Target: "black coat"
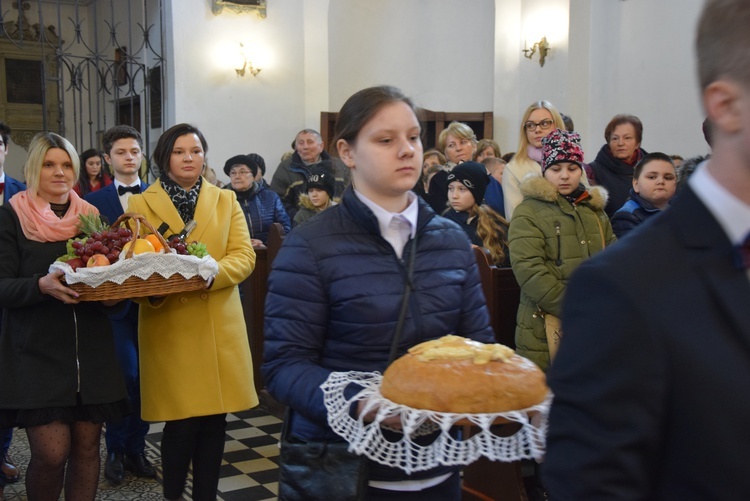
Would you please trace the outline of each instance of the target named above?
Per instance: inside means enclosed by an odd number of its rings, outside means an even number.
[[[546,458],[542,466],[543,482],[553,500],[679,500],[683,501],[744,499],[750,491],[746,460],[750,454],[750,318],[750,284],[745,270],[734,267],[731,241],[708,209],[688,186],[665,213],[643,225],[637,232],[581,265],[568,285],[563,312],[564,338],[547,378],[555,398],[551,408]]]
[[[634,166],[614,157],[612,154],[608,145],[604,144],[598,153],[595,161],[590,163],[590,165],[595,177],[596,184],[605,187],[609,194],[609,198],[605,208],[607,215],[611,218],[615,212],[623,206],[628,199],[633,179]],[[646,154],[645,150],[639,149],[641,157]]]
[[[82,302],[76,305],[67,305],[39,291],[38,279],[47,274],[49,266],[55,259],[66,252],[65,242],[44,243],[28,240],[23,234],[18,218],[9,204],[0,207],[0,306],[4,309],[3,324],[0,330],[0,409],[30,409],[75,406],[78,392],[83,404],[99,404],[117,402],[127,397],[126,391],[115,355],[113,339],[105,308],[97,302]]]

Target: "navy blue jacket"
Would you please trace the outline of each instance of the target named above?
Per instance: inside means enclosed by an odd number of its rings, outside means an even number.
[[[488,185],[485,194],[485,203],[497,212],[505,219],[505,207],[504,196],[501,183],[498,182],[494,177],[490,176]]]
[[[398,258],[392,247],[381,235],[376,217],[348,187],[340,204],[327,209],[288,235],[273,264],[265,307],[265,339],[263,373],[268,390],[274,397],[295,411],[290,433],[304,440],[339,438],[328,427],[321,386],[332,371],[385,371],[404,293],[405,275],[412,245],[407,244],[402,259]],[[488,343],[494,339],[473,253],[465,233],[457,225],[435,214],[422,199],[418,199],[419,209],[413,290],[399,348],[399,356],[418,343],[453,333]]]
[[[84,199],[93,205],[108,219],[110,224],[112,223],[124,213],[114,181],[113,183],[101,189],[86,195]],[[141,180],[141,190],[144,191],[150,186]]]
[[[621,238],[636,227],[648,219],[661,213],[663,211],[656,207],[631,189],[630,194],[630,199],[611,217],[611,222],[614,232],[618,239]]]
[[[237,195],[237,199],[245,215],[251,238],[261,240],[265,245],[271,225],[276,222],[282,225],[285,233],[289,233],[291,229],[291,222],[279,196],[266,186],[256,183],[249,190],[242,192],[234,190]]]
[[[541,473],[550,499],[598,501],[665,500],[696,501],[745,499],[750,487],[746,461],[750,451],[750,350],[750,288],[746,271],[735,266],[732,244],[722,227],[690,186],[686,186],[667,211],[618,243],[583,263],[575,272],[565,293],[563,324],[565,336],[547,378],[555,398],[550,412],[546,454]]]
[[[6,173],[5,176],[5,183],[3,195],[3,202],[6,203],[9,201],[12,196],[19,192],[26,190],[26,186],[23,182],[18,181],[11,177]]]

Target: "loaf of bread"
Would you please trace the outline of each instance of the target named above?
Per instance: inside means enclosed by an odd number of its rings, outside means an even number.
[[[450,335],[414,346],[409,352],[392,363],[384,373],[380,393],[392,402],[414,408],[453,413],[495,413],[524,409],[540,403],[545,399],[548,390],[544,373],[531,361],[515,354],[513,350],[501,344],[485,344],[462,337]]]

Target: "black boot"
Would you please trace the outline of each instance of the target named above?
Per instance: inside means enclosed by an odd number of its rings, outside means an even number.
[[[123,483],[125,478],[125,472],[123,464],[123,453],[108,452],[104,469],[104,477],[112,486],[117,486]]]
[[[131,472],[138,477],[145,477],[156,478],[156,472],[145,455],[145,453],[140,453],[136,454],[129,454],[124,457],[124,467],[126,470]]]

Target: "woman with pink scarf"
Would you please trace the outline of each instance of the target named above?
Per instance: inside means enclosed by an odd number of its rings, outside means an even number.
[[[523,199],[520,188],[520,184],[528,174],[533,173],[541,174],[542,152],[542,139],[552,132],[557,129],[565,129],[562,117],[556,108],[549,101],[541,100],[533,103],[526,109],[521,122],[518,149],[510,163],[506,165],[503,174],[502,186],[504,197],[506,219],[510,221],[515,208]]]
[[[31,451],[31,457],[25,476],[28,499],[58,499],[64,485],[66,499],[94,499],[99,477],[99,446],[102,423],[122,416],[127,409],[126,392],[116,361],[113,340],[104,304],[96,302],[80,302],[76,293],[62,282],[60,272],[48,273],[49,266],[56,258],[66,253],[66,241],[79,233],[77,226],[79,214],[99,213],[96,208],[79,198],[72,188],[78,177],[80,166],[76,151],[66,139],[54,133],[40,133],[32,140],[24,169],[28,190],[18,194],[0,208],[0,306],[4,309],[3,324],[0,330],[0,427],[25,427]]]

